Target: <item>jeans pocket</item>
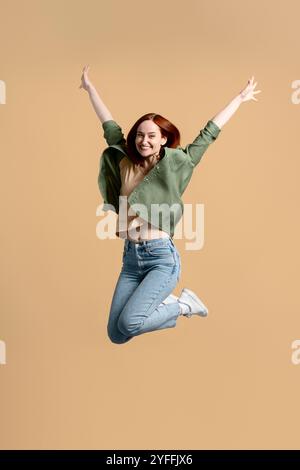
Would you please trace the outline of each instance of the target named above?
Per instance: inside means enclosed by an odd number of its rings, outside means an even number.
[[[172,251],[169,245],[156,245],[158,246],[153,246],[148,248],[148,252],[151,256],[156,257],[168,257],[172,256]]]

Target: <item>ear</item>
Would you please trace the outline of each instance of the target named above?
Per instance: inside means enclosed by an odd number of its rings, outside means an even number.
[[[164,145],[167,141],[167,137],[162,137],[161,141],[161,145]]]

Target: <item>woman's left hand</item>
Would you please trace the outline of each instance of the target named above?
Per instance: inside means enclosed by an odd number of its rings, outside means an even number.
[[[257,84],[257,82],[253,84],[254,80],[254,77],[252,77],[252,78],[248,80],[247,86],[241,91],[239,95],[240,95],[242,102],[252,100],[258,101],[255,97],[254,95],[261,92],[261,90],[255,91],[254,90]]]

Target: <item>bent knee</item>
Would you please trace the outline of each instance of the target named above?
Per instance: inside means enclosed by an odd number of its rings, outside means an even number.
[[[141,325],[133,322],[128,319],[121,317],[120,316],[118,323],[118,328],[123,335],[131,337],[137,334],[141,327]]]
[[[113,332],[108,329],[107,328],[107,333],[108,337],[112,343],[117,344],[123,344],[129,341],[131,338],[127,337],[121,333],[117,334],[115,333],[117,332]]]
[[[109,338],[112,343],[117,344],[123,344],[127,342],[131,338],[127,338],[123,339],[122,338],[109,335],[108,336]]]

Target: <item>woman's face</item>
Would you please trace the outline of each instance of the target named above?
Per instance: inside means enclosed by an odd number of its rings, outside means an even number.
[[[137,130],[135,142],[137,150],[141,156],[146,158],[160,151],[161,145],[164,145],[168,139],[166,137],[162,137],[160,129],[152,120],[145,120],[139,125]]]

